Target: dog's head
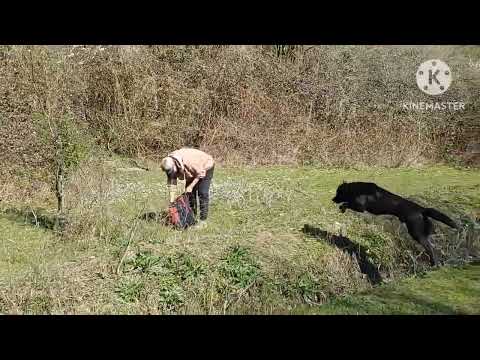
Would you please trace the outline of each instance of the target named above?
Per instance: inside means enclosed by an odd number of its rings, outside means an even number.
[[[337,189],[335,197],[331,200],[335,203],[343,203],[348,201],[348,190],[347,192],[348,183],[347,183],[344,181]]]

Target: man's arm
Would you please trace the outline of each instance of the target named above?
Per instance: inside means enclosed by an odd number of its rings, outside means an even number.
[[[193,165],[192,168],[194,172],[195,174],[196,172],[196,177],[200,179],[204,178],[206,176],[206,172],[214,166],[214,162],[212,158],[210,158],[201,165],[197,166]]]
[[[195,178],[186,189],[186,192],[190,192],[193,191],[194,186],[198,183],[198,181],[206,176],[207,169],[213,168],[214,164],[213,159],[209,159],[203,166],[199,167],[192,167],[194,172],[196,173],[196,177]]]
[[[170,203],[173,203],[175,199],[176,191],[177,180],[176,177],[167,177],[167,187],[169,195],[169,199]]]
[[[186,189],[187,194],[188,193],[192,192],[194,187],[198,182],[201,179],[198,177],[196,177],[189,185]]]

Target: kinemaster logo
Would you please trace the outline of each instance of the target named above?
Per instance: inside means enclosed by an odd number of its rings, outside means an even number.
[[[439,59],[433,59],[424,62],[419,65],[415,75],[418,88],[424,93],[433,97],[437,97],[447,92],[451,85],[453,80],[452,72],[447,63]],[[402,109],[407,110],[434,111],[452,111],[465,110],[465,103],[461,101],[426,102],[424,101],[415,102],[411,101],[402,103]]]

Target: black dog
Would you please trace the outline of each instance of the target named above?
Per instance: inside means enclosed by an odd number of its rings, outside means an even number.
[[[425,208],[413,202],[385,190],[373,183],[358,182],[348,183],[345,182],[338,187],[336,196],[331,200],[336,203],[340,203],[340,210],[344,213],[347,208],[358,212],[362,212],[366,211],[375,215],[393,215],[399,218],[400,221],[406,224],[409,234],[425,248],[430,258],[430,262],[432,266],[438,264],[437,256],[435,255],[431,241],[431,236],[434,232],[433,225],[429,218],[440,221],[453,228],[458,229],[457,224],[447,216],[432,208]]]

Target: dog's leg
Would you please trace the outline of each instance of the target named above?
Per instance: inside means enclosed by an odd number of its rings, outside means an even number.
[[[431,250],[431,256],[430,254],[431,259],[433,259],[431,262],[432,266],[440,264],[439,263],[438,255],[436,252],[432,244],[432,236],[434,233],[434,226],[432,222],[429,218],[424,216],[424,231],[426,239],[426,241]]]
[[[406,223],[408,231],[412,238],[421,244],[425,249],[430,258],[430,265],[434,266],[438,264],[437,256],[435,254],[433,246],[431,242],[431,235],[433,231],[433,224],[427,219],[428,223],[425,221],[423,216],[420,214],[416,216],[406,219]]]
[[[429,237],[422,237],[420,241],[420,242],[425,249],[426,249],[428,254],[430,258],[430,264],[431,266],[435,266],[439,263],[436,255],[431,240],[432,239],[428,236]]]

